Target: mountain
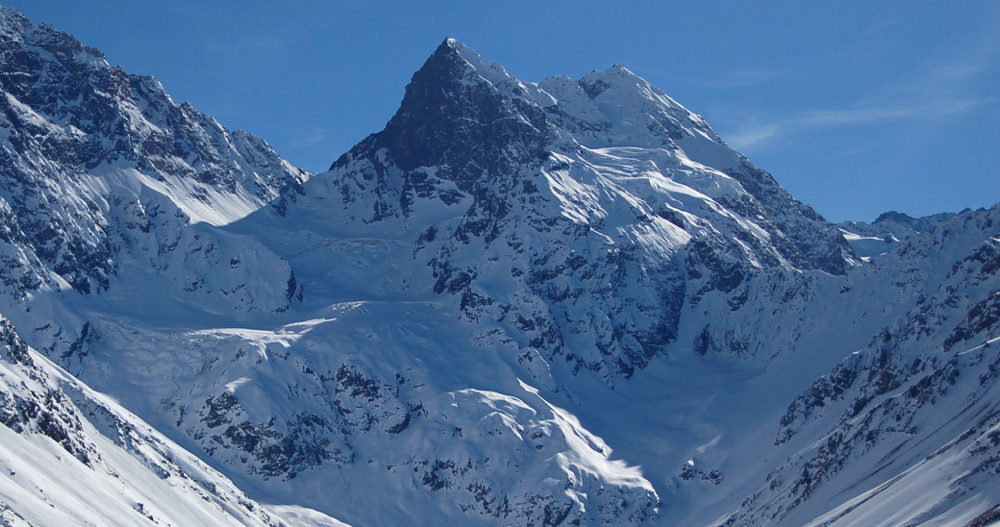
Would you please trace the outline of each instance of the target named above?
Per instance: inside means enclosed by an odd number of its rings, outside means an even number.
[[[245,259],[269,260],[274,272],[291,278],[290,268],[251,240],[230,237],[202,226],[224,224],[244,216],[306,179],[307,175],[281,159],[264,141],[244,132],[229,132],[217,122],[186,104],[177,105],[154,78],[130,75],[110,65],[100,53],[47,26],[37,26],[12,9],[0,9],[0,52],[4,58],[0,79],[0,127],[3,131],[0,168],[0,215],[3,219],[0,280],[7,311],[15,321],[30,303],[28,299],[70,289],[87,296],[117,287],[131,290],[130,295],[173,295],[181,302],[194,302],[201,308],[214,303],[219,310],[268,311],[288,308],[287,285],[262,286],[247,281]],[[207,273],[207,269],[232,261],[232,273]]]
[[[928,233],[941,224],[954,217],[955,213],[941,213],[919,218],[914,218],[899,212],[891,211],[882,214],[871,223],[860,221],[841,222],[840,227],[851,246],[862,258],[869,258],[887,253],[893,246],[913,236],[917,236]]]
[[[904,306],[905,314],[891,319],[866,345],[848,355],[794,399],[780,420],[774,445],[790,445],[795,453],[767,476],[768,486],[757,489],[730,523],[734,525],[757,525],[762,517],[809,525],[864,524],[876,518],[889,524],[920,524],[938,522],[959,525],[985,525],[996,519],[994,482],[1000,471],[1000,443],[996,440],[1000,426],[996,378],[1000,288],[1000,250],[996,242],[1000,205],[985,211],[967,211],[942,222],[925,236],[913,236],[856,275],[848,287],[865,289],[863,296],[880,296],[882,302],[869,302],[867,309],[888,309],[892,304]],[[806,502],[843,499],[841,504],[826,512]],[[988,510],[976,521],[976,514]]]
[[[1000,326],[1000,206],[921,220],[835,226],[789,195],[770,175],[730,148],[705,121],[621,65],[584,76],[525,83],[453,39],[446,39],[414,75],[395,116],[318,175],[295,170],[260,139],[224,128],[187,105],[176,105],[153,79],[128,76],[70,37],[3,9],[3,150],[12,161],[0,175],[5,211],[3,312],[58,386],[81,411],[111,397],[136,415],[121,418],[181,458],[211,464],[219,502],[247,501],[262,516],[235,520],[330,525],[334,517],[358,526],[395,524],[530,525],[727,525],[986,524],[998,517],[998,330]],[[10,438],[56,451],[62,436],[18,417]],[[93,425],[91,452],[121,460],[111,427]],[[3,515],[26,518],[45,508],[5,492]],[[858,238],[898,239],[880,251],[855,250]],[[141,510],[168,511],[166,493]],[[151,476],[137,468],[127,473],[137,487]],[[56,506],[70,516],[78,505],[67,498]],[[4,397],[24,392],[12,382],[3,387]],[[35,404],[62,409],[61,399]]]
[[[284,512],[294,520],[298,515],[311,513],[306,509],[272,512],[243,493],[233,483],[107,397],[95,392],[27,346],[8,321],[0,318],[0,417],[3,440],[0,450],[0,520],[11,526],[87,524],[114,525],[193,525],[198,524],[260,526],[273,527],[289,525],[280,515]]]

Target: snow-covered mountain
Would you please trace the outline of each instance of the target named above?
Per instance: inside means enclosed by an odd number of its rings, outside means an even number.
[[[308,175],[284,162],[260,139],[225,128],[187,105],[176,105],[154,79],[127,75],[70,37],[2,9],[2,164],[0,182],[4,219],[2,311],[37,354],[29,355],[59,396],[38,408],[112,408],[108,395],[150,424],[128,425],[183,472],[206,471],[181,445],[235,482],[213,473],[212,503],[249,503],[233,521],[368,525],[456,523],[466,525],[800,525],[986,524],[999,516],[997,370],[1000,366],[1000,207],[918,220],[898,215],[867,224],[831,225],[722,140],[705,121],[621,65],[586,76],[524,83],[453,39],[446,39],[414,75],[398,111],[384,128],[339,157],[325,174]],[[87,480],[89,472],[52,463],[50,452],[80,450],[148,469],[116,469],[136,488],[157,472],[109,432],[104,410],[82,417],[65,410],[86,434],[61,446],[40,421],[11,420],[8,433],[39,464]],[[0,492],[5,519],[41,514],[39,502]],[[55,508],[71,516],[81,500],[65,498]],[[2,388],[15,401],[25,393],[13,380]],[[114,405],[121,422],[141,423]]]
[[[323,519],[323,515],[303,508],[279,508],[271,512],[238,489],[233,483],[104,395],[94,391],[27,346],[7,320],[0,318],[0,421],[4,426],[0,428],[0,520],[5,525],[17,526],[44,525],[236,525],[273,527],[298,524],[301,516]],[[331,518],[326,518],[328,526],[338,524]]]
[[[844,236],[855,251],[861,258],[869,258],[887,253],[896,245],[913,236],[918,236],[926,234],[956,215],[955,213],[940,213],[924,217],[914,218],[900,212],[887,212],[882,214],[871,223],[860,221],[853,221],[841,222],[840,227]]]
[[[135,295],[173,296],[181,303],[196,303],[201,310],[212,304],[220,312],[286,309],[290,301],[287,283],[291,276],[289,267],[252,240],[240,239],[203,227],[228,223],[248,214],[306,179],[306,174],[285,162],[262,140],[243,132],[229,132],[214,120],[186,104],[177,105],[154,78],[125,74],[94,50],[51,28],[34,24],[12,9],[0,8],[0,51],[4,60],[0,78],[0,128],[3,142],[0,151],[0,214],[3,220],[0,255],[5,310],[22,327],[19,317],[37,297],[70,289],[85,295],[116,289]],[[284,285],[249,280],[247,260],[268,260],[273,273],[286,275]],[[232,264],[228,273],[211,272],[211,268]]]

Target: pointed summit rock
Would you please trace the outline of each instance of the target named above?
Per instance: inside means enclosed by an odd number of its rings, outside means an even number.
[[[399,109],[383,131],[372,136],[331,167],[335,168],[350,157],[361,157],[384,147],[390,159],[402,170],[408,171],[423,167],[439,167],[438,176],[455,182],[460,190],[469,192],[478,180],[498,177],[517,163],[544,156],[547,126],[543,111],[529,101],[520,83],[498,66],[484,64],[477,54],[454,39],[446,39],[413,76]]]

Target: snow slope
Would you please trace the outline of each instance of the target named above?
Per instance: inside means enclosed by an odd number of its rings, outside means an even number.
[[[283,512],[270,512],[238,489],[233,483],[107,397],[95,392],[25,345],[8,321],[0,318],[0,414],[4,425],[0,430],[0,515],[5,525],[245,525],[263,526],[296,525],[282,520]],[[286,511],[294,516],[294,507]]]

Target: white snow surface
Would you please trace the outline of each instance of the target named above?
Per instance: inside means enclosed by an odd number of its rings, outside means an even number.
[[[284,524],[284,514],[297,519],[292,525],[345,525],[315,511],[304,517],[293,507],[274,506],[269,514],[261,504],[244,494],[232,482],[106,396],[95,392],[33,350],[25,349],[28,358],[20,362],[9,360],[11,349],[20,345],[14,336],[15,345],[7,344],[4,360],[0,360],[0,391],[3,395],[5,420],[19,420],[10,413],[27,408],[20,432],[9,425],[0,427],[0,519],[11,525],[96,525],[119,526],[148,525],[216,525],[275,526]],[[45,399],[41,417],[56,415],[41,429],[32,429],[31,401]]]

